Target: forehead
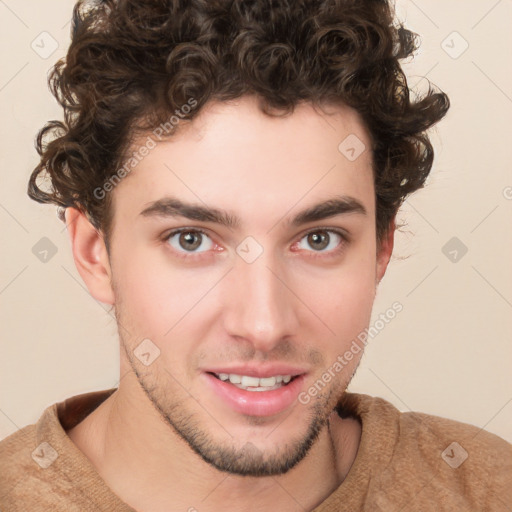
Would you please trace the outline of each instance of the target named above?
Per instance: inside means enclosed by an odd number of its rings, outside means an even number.
[[[144,145],[150,147],[113,191],[116,207],[124,216],[136,215],[150,203],[166,195],[180,197],[189,202],[199,202],[261,217],[266,212],[281,215],[299,202],[302,207],[331,195],[345,194],[360,199],[370,214],[374,208],[373,199],[374,194],[370,136],[358,113],[344,105],[329,105],[320,110],[307,103],[298,105],[292,114],[282,117],[271,117],[261,112],[254,98],[246,97],[231,102],[211,102],[190,122],[181,122],[176,133],[169,138],[159,140],[154,131],[144,134],[135,141],[129,155],[140,154]]]

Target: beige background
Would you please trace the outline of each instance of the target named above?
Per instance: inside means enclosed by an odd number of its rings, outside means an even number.
[[[396,236],[395,256],[380,287],[374,311],[376,318],[398,300],[405,308],[371,341],[350,390],[380,396],[394,403],[399,409],[420,411],[478,425],[512,442],[512,236],[512,143],[511,139],[512,89],[511,33],[512,1],[401,0],[396,3],[399,16],[413,30],[422,35],[422,46],[414,62],[405,65],[411,87],[423,91],[426,76],[450,95],[453,108],[431,135],[437,151],[435,165],[427,188],[411,196],[399,217],[408,221],[408,228]],[[48,120],[62,117],[46,86],[46,72],[64,54],[68,43],[72,0],[0,0],[1,65],[0,86],[0,115],[1,171],[0,219],[3,243],[0,283],[2,337],[0,363],[0,438],[36,421],[45,407],[74,394],[118,385],[118,354],[116,326],[106,307],[91,298],[76,271],[64,225],[57,219],[54,207],[33,203],[26,194],[27,179],[38,158],[32,144],[38,129]],[[453,236],[466,246],[469,252],[453,263],[441,249]],[[46,236],[58,251],[44,264],[31,249]],[[48,57],[42,53],[52,51],[52,37],[59,48]]]

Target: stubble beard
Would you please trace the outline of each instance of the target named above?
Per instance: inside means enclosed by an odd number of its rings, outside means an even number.
[[[327,424],[329,417],[346,387],[348,383],[331,386],[328,391],[317,395],[314,402],[306,410],[306,405],[300,405],[308,417],[308,426],[305,433],[299,438],[290,439],[283,447],[282,444],[271,453],[262,451],[253,443],[247,442],[241,447],[235,448],[231,443],[216,440],[201,423],[199,415],[204,412],[205,418],[221,426],[229,438],[229,429],[222,426],[222,418],[216,418],[190,395],[181,399],[168,400],[175,394],[168,391],[169,387],[163,388],[156,383],[162,381],[149,371],[142,373],[133,359],[126,351],[131,366],[140,386],[165,423],[204,461],[220,471],[235,475],[259,477],[280,475],[286,473],[304,459]],[[259,419],[248,416],[248,423],[257,424]],[[199,413],[190,411],[194,406],[194,402],[199,406]],[[179,385],[174,386],[169,382],[179,392],[183,392]],[[277,425],[276,430],[282,427]],[[283,423],[287,422],[285,416]],[[174,380],[171,375],[170,381]]]

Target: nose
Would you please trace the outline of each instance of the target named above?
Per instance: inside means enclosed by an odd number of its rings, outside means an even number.
[[[284,268],[269,254],[265,252],[256,261],[249,263],[237,256],[233,269],[228,275],[225,284],[226,288],[222,295],[226,300],[224,312],[224,325],[227,332],[230,336],[251,344],[254,350],[266,353],[275,348],[288,337],[297,334],[298,322],[296,307],[299,302],[291,288]]]

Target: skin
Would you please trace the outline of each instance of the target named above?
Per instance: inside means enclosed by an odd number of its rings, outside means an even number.
[[[357,112],[340,104],[321,112],[305,102],[286,118],[270,118],[260,112],[252,96],[227,103],[210,103],[190,124],[181,123],[179,132],[167,141],[160,142],[113,191],[114,226],[109,255],[102,236],[77,209],[67,208],[66,217],[76,266],[94,299],[115,306],[121,344],[121,377],[118,390],[68,433],[113,491],[136,510],[185,511],[312,510],[343,482],[356,456],[362,429],[357,419],[341,419],[333,409],[347,387],[362,357],[362,350],[306,405],[296,400],[287,410],[270,416],[246,415],[235,411],[206,385],[202,370],[213,366],[270,361],[295,365],[307,369],[301,391],[307,390],[368,325],[377,287],[386,270],[393,247],[394,223],[379,248],[376,243],[375,206],[371,153],[368,148],[352,163],[338,149],[339,143],[353,133],[370,149],[370,137]],[[179,217],[139,216],[150,203],[168,194],[188,202],[225,209],[241,219],[237,228]],[[293,227],[285,222],[301,210],[339,194],[352,197],[363,205],[367,214],[347,213]],[[208,234],[191,253],[177,235],[166,241],[170,230],[184,227],[204,230]],[[238,245],[250,235],[263,247],[263,254],[249,264],[235,252]],[[150,339],[161,354],[147,367],[133,353],[143,339]],[[328,231],[328,246],[320,249],[306,234],[314,227],[317,234],[337,228],[349,234],[348,242]]]

